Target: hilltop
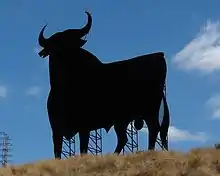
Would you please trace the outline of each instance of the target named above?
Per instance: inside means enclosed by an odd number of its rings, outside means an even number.
[[[173,152],[175,151],[165,152],[160,151],[144,152],[140,152],[133,154],[129,154],[124,156],[108,155],[100,156],[96,156],[86,155],[81,157],[79,156],[61,160],[57,160],[39,161],[35,163],[31,163],[23,165],[15,166],[9,166],[6,168],[0,168],[0,175],[9,176],[25,176],[29,175],[34,176],[99,176],[124,176],[122,175],[131,176],[199,176],[215,176],[220,175],[220,150],[205,148],[207,149],[194,149],[187,153]]]

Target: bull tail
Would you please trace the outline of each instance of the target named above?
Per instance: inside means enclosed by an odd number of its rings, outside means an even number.
[[[163,118],[160,128],[160,137],[162,144],[163,148],[168,151],[168,131],[170,123],[170,118],[169,109],[166,98],[165,93],[163,93],[163,95],[162,100],[163,98],[164,114]]]

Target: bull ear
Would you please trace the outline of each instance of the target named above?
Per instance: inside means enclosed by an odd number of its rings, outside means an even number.
[[[41,57],[44,58],[48,56],[50,54],[44,49],[43,49],[37,54]]]
[[[80,46],[81,47],[85,45],[87,41],[88,40],[80,40],[79,44]]]

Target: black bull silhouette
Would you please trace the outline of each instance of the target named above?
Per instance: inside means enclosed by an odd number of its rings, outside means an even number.
[[[68,139],[72,138],[75,134],[79,133],[80,143],[80,153],[87,153],[90,131],[103,128],[108,132],[113,125],[119,142],[118,143],[114,153],[120,153],[127,141],[126,131],[128,124],[135,119],[135,127],[139,129],[143,128],[143,119],[148,127],[149,134],[148,149],[154,149],[158,133],[160,132],[160,137],[163,145],[168,151],[168,145],[167,136],[169,125],[169,112],[165,95],[163,91],[165,83],[167,68],[164,53],[160,52],[136,57],[127,60],[108,63],[103,63],[95,56],[81,47],[88,41],[80,39],[89,33],[92,23],[92,17],[87,11],[88,21],[86,25],[80,29],[70,29],[53,34],[50,38],[46,39],[43,34],[46,24],[41,31],[38,39],[40,46],[44,48],[38,54],[44,58],[49,56],[49,63],[50,89],[47,105],[49,120],[52,129],[55,158],[61,158],[62,142],[63,136]],[[159,110],[162,99],[164,106],[164,116],[161,127],[159,123]]]

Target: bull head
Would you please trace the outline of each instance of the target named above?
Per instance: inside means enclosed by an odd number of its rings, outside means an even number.
[[[38,53],[39,55],[39,56],[44,58],[50,54],[53,50],[62,49],[62,47],[77,47],[79,48],[83,46],[87,41],[87,40],[80,39],[87,34],[88,34],[91,28],[92,24],[92,18],[89,12],[86,11],[85,13],[87,14],[88,18],[87,24],[83,27],[80,29],[69,29],[62,32],[60,32],[56,33],[49,38],[45,38],[44,35],[44,31],[47,25],[45,25],[42,29],[39,34],[38,41],[39,45],[44,48]]]

